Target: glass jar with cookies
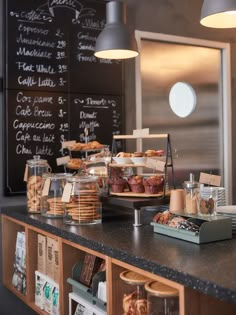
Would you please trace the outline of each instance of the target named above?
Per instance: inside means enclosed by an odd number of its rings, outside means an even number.
[[[120,273],[120,277],[123,282],[122,284],[122,288],[125,293],[124,293],[122,302],[123,308],[123,315],[130,315],[128,314],[138,315],[142,314],[143,315],[148,315],[147,308],[147,294],[145,290],[145,283],[151,280],[148,278],[135,272],[129,270],[125,270]]]
[[[41,198],[42,186],[43,181],[42,177],[44,173],[49,173],[50,171],[50,167],[47,161],[48,160],[41,159],[39,155],[35,155],[32,159],[27,161],[26,167],[27,193],[27,204],[28,212],[33,213],[40,213],[40,202]]]
[[[70,178],[67,178],[67,183],[64,189],[62,200],[65,202],[65,209],[64,224],[77,225],[97,224],[102,222],[102,208],[99,195],[99,190],[98,181],[97,177],[93,176],[82,176],[76,175]]]
[[[67,173],[46,173],[42,175],[43,179],[42,190],[40,206],[41,210],[41,215],[50,218],[62,218],[64,215],[64,204],[62,200],[62,196],[66,183],[66,179],[73,176],[73,174]]]

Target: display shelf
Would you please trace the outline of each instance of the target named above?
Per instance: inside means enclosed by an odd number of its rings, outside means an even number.
[[[135,139],[133,140],[142,139],[153,139],[155,140],[160,139],[164,139],[165,145],[165,156],[156,156],[148,158],[145,163],[139,165],[134,163],[132,164],[119,164],[114,162],[109,164],[109,168],[130,168],[137,169],[148,168],[156,171],[156,173],[164,173],[165,182],[163,190],[163,197],[165,197],[166,189],[166,185],[171,186],[167,182],[169,179],[167,175],[167,169],[171,167],[171,173],[173,188],[175,188],[174,168],[170,136],[169,134],[136,134],[138,135],[132,134],[134,135],[114,135],[112,145],[112,155],[115,156],[117,155],[117,140],[128,140]],[[158,161],[162,162],[161,165],[158,165]],[[110,170],[109,175],[110,177]]]
[[[111,197],[112,196],[127,197],[147,198],[153,198],[162,197],[163,195],[163,193],[152,194],[144,193],[125,192],[120,193],[116,193],[110,192]]]

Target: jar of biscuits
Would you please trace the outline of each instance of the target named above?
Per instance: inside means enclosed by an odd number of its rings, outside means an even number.
[[[41,210],[41,215],[50,218],[62,218],[64,215],[64,204],[62,201],[62,196],[66,183],[66,179],[73,176],[73,174],[67,173],[46,173],[42,176],[43,180],[42,191],[40,206]]]
[[[97,177],[91,176],[82,176],[76,175],[70,178],[67,178],[67,183],[64,189],[62,200],[65,204],[65,211],[64,222],[65,224],[76,225],[96,224],[102,222],[102,208],[99,195],[99,189],[97,179]]]
[[[35,155],[32,159],[27,161],[26,170],[27,176],[27,200],[28,212],[33,213],[40,213],[40,204],[42,188],[43,179],[42,177],[44,173],[48,173],[50,172],[50,168],[48,164],[47,160],[42,159],[41,160],[39,155]]]
[[[122,285],[124,293],[123,298],[122,304],[123,306],[123,315],[127,315],[131,314],[136,315],[148,315],[147,310],[147,294],[145,290],[145,283],[151,280],[148,278],[135,272],[128,270],[126,270],[120,273],[120,277],[123,281],[123,285]]]
[[[165,315],[179,315],[179,294],[178,290],[160,282],[156,281],[150,281],[145,284],[145,289],[147,293],[147,310],[148,314]]]

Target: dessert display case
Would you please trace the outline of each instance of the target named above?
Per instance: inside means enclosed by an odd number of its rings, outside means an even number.
[[[174,168],[170,137],[170,134],[141,134],[135,135],[113,135],[112,154],[113,156],[117,155],[117,142],[120,140],[138,140],[153,139],[155,143],[155,148],[158,144],[158,139],[165,143],[165,148],[160,148],[163,150],[147,150],[147,155],[138,157],[130,156],[127,163],[122,163],[127,161],[127,159],[120,157],[120,160],[114,159],[109,165],[109,191],[108,196],[102,196],[102,202],[106,204],[125,207],[134,211],[134,226],[141,226],[141,208],[147,206],[155,206],[164,205],[169,203],[169,176],[172,180],[172,185],[175,189]],[[123,174],[112,178],[113,173],[118,174]],[[124,186],[120,189],[117,185]],[[150,172],[145,173],[146,169]]]

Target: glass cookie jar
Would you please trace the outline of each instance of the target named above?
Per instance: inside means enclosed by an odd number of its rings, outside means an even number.
[[[102,208],[99,195],[99,189],[97,181],[97,177],[91,176],[82,176],[76,175],[70,178],[67,178],[67,183],[64,189],[62,200],[65,202],[65,209],[64,224],[77,225],[97,224],[102,222]]]
[[[145,290],[145,283],[151,280],[145,277],[144,276],[132,271],[127,270],[120,273],[120,277],[124,282],[124,289],[125,293],[123,296],[122,307],[123,305],[123,315],[148,315],[147,308],[147,294]]]
[[[66,179],[73,176],[73,174],[67,173],[47,173],[42,175],[43,179],[42,193],[40,205],[41,211],[41,215],[50,218],[62,218],[64,215],[64,204],[62,200],[62,196],[66,183]]]
[[[47,160],[42,159],[41,160],[39,155],[35,155],[32,159],[27,161],[26,168],[25,180],[27,181],[27,204],[28,212],[33,213],[40,213],[40,204],[42,188],[43,179],[42,177],[44,173],[49,173],[51,169],[47,161]]]
[[[179,315],[179,294],[177,289],[168,286],[162,283],[155,281],[150,281],[145,284],[145,289],[147,293],[147,309],[148,315]]]

